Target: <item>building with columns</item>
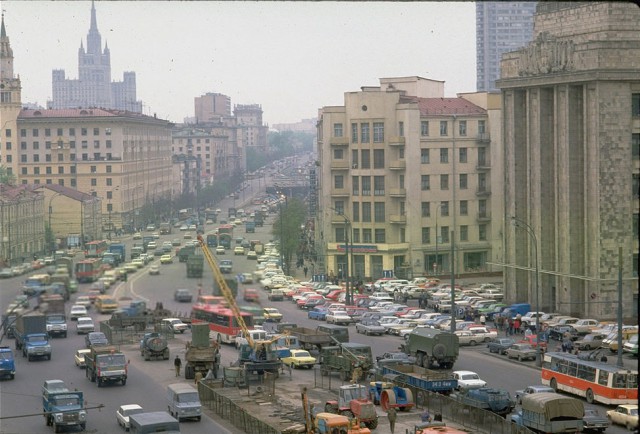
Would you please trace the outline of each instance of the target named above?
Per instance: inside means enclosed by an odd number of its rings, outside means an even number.
[[[516,226],[504,226],[505,283],[507,302],[539,301],[540,309],[547,312],[559,312],[587,318],[612,319],[617,315],[619,258],[622,260],[622,292],[624,318],[638,318],[638,232],[640,151],[640,9],[630,2],[541,2],[537,5],[533,41],[524,48],[504,55],[498,85],[502,91],[504,146],[504,219],[507,223],[515,216]],[[536,264],[539,271],[539,286],[536,288]]]

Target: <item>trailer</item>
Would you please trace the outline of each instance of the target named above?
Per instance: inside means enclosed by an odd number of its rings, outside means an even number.
[[[300,327],[297,327],[288,329],[289,334],[298,338],[298,340],[302,348],[309,350],[320,349],[324,346],[333,345],[334,342],[331,336],[327,333],[310,328]]]
[[[448,394],[454,391],[457,387],[457,382],[449,372],[432,370],[413,365],[392,364],[383,366],[379,371],[383,376],[390,375],[395,375],[394,382],[404,387],[410,387],[413,391],[419,402],[419,396],[424,396],[424,392],[435,392],[444,394]]]

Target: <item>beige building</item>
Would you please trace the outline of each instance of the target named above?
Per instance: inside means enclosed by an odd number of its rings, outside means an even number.
[[[28,186],[23,185],[17,186],[11,186],[4,184],[0,184],[0,267],[29,261],[35,255],[41,255],[46,251],[45,240],[44,211],[44,196],[34,191]]]
[[[318,193],[316,244],[327,249],[318,254],[326,272],[344,276],[347,267],[346,238],[352,243],[352,258],[349,262],[350,274],[357,278],[375,279],[392,272],[397,276],[441,275],[451,273],[452,230],[454,235],[456,273],[461,275],[492,270],[488,264],[500,253],[500,220],[493,218],[499,214],[500,199],[494,201],[495,191],[501,191],[500,178],[494,175],[492,143],[499,142],[499,100],[488,94],[467,94],[454,98],[444,98],[444,82],[417,77],[381,78],[379,87],[363,87],[359,92],[345,92],[345,105],[325,107],[320,112],[318,127]]]
[[[518,226],[504,228],[507,302],[528,301],[540,305],[541,310],[602,319],[615,318],[617,313],[619,254],[621,248],[624,317],[638,319],[638,236],[640,143],[640,9],[630,2],[540,2],[536,8],[533,42],[520,50],[505,54],[502,61],[502,74],[497,86],[502,89],[504,129],[505,221],[515,216]],[[534,268],[539,268],[539,286],[537,290]]]
[[[201,124],[199,123],[220,122],[220,118],[231,117],[231,101],[230,97],[219,93],[207,93],[199,97],[194,97],[195,115],[195,123]]]

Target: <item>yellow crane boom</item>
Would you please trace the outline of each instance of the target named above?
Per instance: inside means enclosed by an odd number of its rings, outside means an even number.
[[[243,333],[250,347],[254,348],[254,343],[248,328],[242,316],[242,313],[237,304],[233,293],[228,286],[217,264],[202,235],[198,235],[197,240],[208,263],[211,269],[217,284],[222,294],[229,305],[230,309],[232,310]]]

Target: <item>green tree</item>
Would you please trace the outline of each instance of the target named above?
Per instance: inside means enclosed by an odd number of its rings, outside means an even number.
[[[280,251],[284,260],[283,269],[288,275],[290,272],[290,265],[294,255],[296,254],[300,245],[300,239],[302,231],[301,227],[307,219],[307,210],[304,203],[300,200],[296,198],[291,198],[281,204],[279,210],[278,217],[274,223],[272,233],[276,239],[280,240]]]
[[[16,176],[12,173],[9,170],[6,166],[2,165],[0,165],[0,184],[4,184],[15,185],[16,180]]]

